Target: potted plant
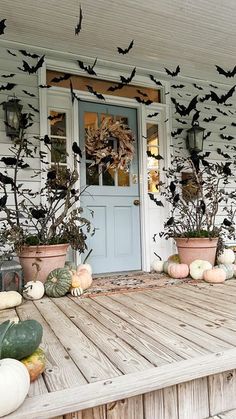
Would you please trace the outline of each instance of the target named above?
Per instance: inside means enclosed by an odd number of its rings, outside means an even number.
[[[45,281],[48,273],[55,268],[64,266],[67,250],[69,246],[81,253],[87,249],[86,241],[88,233],[92,233],[90,221],[83,217],[83,209],[77,205],[81,195],[78,185],[77,154],[74,152],[74,163],[72,169],[63,168],[58,160],[51,165],[45,161],[45,154],[40,151],[40,141],[44,142],[51,153],[53,144],[47,135],[39,141],[37,146],[26,136],[27,128],[32,125],[32,114],[22,113],[20,117],[18,136],[12,137],[9,152],[10,156],[0,158],[6,167],[5,172],[0,174],[0,237],[1,247],[8,253],[15,252],[19,257],[23,270],[25,281],[36,280]],[[34,177],[40,177],[44,174],[45,180],[44,186],[39,191],[35,192],[19,180],[22,171],[29,171],[29,166],[26,162],[26,158],[34,158],[40,155],[41,169],[34,172]]]
[[[233,162],[228,154],[224,153],[224,162],[209,160],[210,152],[200,154],[192,152],[191,156],[185,157],[173,157],[169,168],[164,170],[166,178],[166,182],[160,184],[161,194],[169,205],[170,211],[169,216],[164,225],[164,231],[160,233],[160,237],[173,238],[176,243],[181,262],[189,264],[194,260],[199,259],[208,260],[213,266],[216,258],[216,252],[221,250],[223,242],[226,238],[231,239],[235,238],[234,218],[236,209],[235,204],[236,199],[235,188],[231,189],[229,187],[233,183],[231,179]]]

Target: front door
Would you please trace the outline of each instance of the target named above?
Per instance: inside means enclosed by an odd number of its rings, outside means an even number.
[[[91,219],[90,211],[93,212],[92,222],[95,228],[95,235],[88,239],[88,249],[93,249],[87,262],[92,265],[93,273],[117,272],[141,269],[140,230],[140,222],[138,170],[137,141],[137,123],[136,110],[118,106],[99,104],[81,101],[79,107],[80,144],[83,151],[85,147],[86,128],[90,127],[97,127],[104,118],[112,118],[113,120],[121,120],[129,126],[133,133],[135,138],[135,156],[128,170],[117,170],[111,169],[105,170],[98,166],[91,166],[92,162],[87,154],[82,160],[81,165],[81,188],[88,186],[81,198],[81,205],[85,210],[85,215]],[[112,147],[116,147],[115,143]]]

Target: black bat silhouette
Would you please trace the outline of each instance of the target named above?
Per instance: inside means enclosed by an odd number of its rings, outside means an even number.
[[[32,105],[28,103],[28,106],[35,112],[39,113],[39,110]]]
[[[109,91],[114,92],[114,91],[122,89],[125,85],[126,84],[120,83],[117,84],[113,86],[111,86],[106,90]]]
[[[227,128],[226,124],[225,126],[221,127],[220,130],[223,130]]]
[[[227,71],[220,67],[221,66],[216,65],[216,68],[219,74],[223,75],[227,78],[230,78],[235,76],[236,72],[236,64],[233,69],[234,70],[231,70]]]
[[[151,73],[149,76],[152,81],[158,86],[163,86],[161,82],[155,79],[155,78]]]
[[[177,93],[180,98],[183,98],[183,96],[179,93]]]
[[[220,133],[220,137],[223,139],[230,141],[234,139],[234,137],[229,135],[221,134]]]
[[[9,73],[11,74],[4,74],[0,76],[3,78],[10,78],[15,76],[15,74],[13,73]]]
[[[218,150],[216,150],[218,154],[223,156],[225,158],[230,159],[230,158],[229,154],[225,153],[219,148],[216,149]]]
[[[155,202],[157,206],[159,206],[164,207],[163,203],[159,200],[154,197],[154,194],[150,193],[148,193],[150,199]]]
[[[225,116],[228,116],[228,114],[220,109],[221,108],[216,108],[216,110],[220,113]]]
[[[179,113],[181,116],[185,116],[189,115],[192,110],[195,109],[198,101],[198,97],[196,94],[196,96],[192,98],[192,99],[188,105],[189,106],[185,106],[178,103],[175,98],[171,98],[171,101],[174,103],[176,111],[175,113]]]
[[[22,159],[18,160],[18,161],[17,163],[17,158],[13,157],[2,157],[1,160],[5,165],[10,166],[16,165],[16,162],[20,168],[28,168],[29,166],[28,164],[24,163]]]
[[[211,84],[209,84],[209,88],[210,87],[217,89],[218,89],[218,86]]]
[[[139,97],[135,96],[134,99],[137,99],[135,100],[139,103],[144,104],[148,106],[152,104],[154,102],[149,99],[145,100]]]
[[[157,154],[157,155],[150,152],[152,151],[148,150],[147,149],[147,153],[146,151],[148,157],[151,157],[157,160],[163,160],[163,157],[161,155]]]
[[[31,97],[36,97],[36,95],[25,90],[22,90],[22,92]]]
[[[181,89],[185,87],[185,85],[181,84],[177,85],[171,85],[172,88],[177,89]]]
[[[50,85],[45,84],[47,85],[45,85],[41,84],[40,83],[39,88],[48,88],[46,89],[53,87]]]
[[[206,94],[206,95],[200,98],[199,97],[199,101],[203,103],[204,102],[211,98],[211,94]]]
[[[75,28],[75,35],[78,35],[80,32],[82,28],[82,24],[83,16],[81,5],[80,6],[80,10],[79,19],[78,23]]]
[[[0,91],[6,90],[8,91],[13,89],[16,85],[15,83],[8,83],[5,85],[1,85],[0,87]]]
[[[45,58],[44,54],[38,61],[36,65],[34,66],[30,66],[27,62],[23,60],[23,68],[17,67],[20,70],[24,72],[28,72],[29,74],[33,74],[37,72],[39,68],[41,68],[44,62],[44,56]]]
[[[201,90],[202,90],[204,89],[200,86],[199,86],[195,83],[193,83],[193,85],[196,89]]]
[[[151,114],[146,115],[148,116],[147,117],[151,118],[156,116],[160,113],[159,112],[155,112]]]
[[[0,198],[0,208],[6,207],[5,206],[7,202],[8,197],[6,193],[5,195],[2,195],[4,196]]]
[[[65,80],[67,80],[72,76],[68,73],[65,73],[63,76],[55,77],[49,82],[52,83],[50,82],[54,83],[58,83]]]
[[[16,56],[18,55],[12,52],[8,49],[7,50],[7,51],[10,55],[15,56]]]
[[[236,126],[236,123],[232,122],[231,125],[232,126]]]
[[[196,121],[198,121],[200,114],[201,113],[197,110],[193,116],[191,124],[194,125]]]
[[[132,40],[129,45],[126,49],[123,49],[119,47],[117,47],[118,53],[121,54],[125,55],[125,54],[129,53],[129,51],[133,48],[134,42],[134,40]]]
[[[175,137],[181,134],[183,130],[183,128],[180,128],[176,129],[177,130],[171,132],[172,137]]]
[[[21,54],[27,57],[29,57],[35,59],[41,57],[37,54],[33,54],[35,53],[32,54],[27,52],[28,51],[23,50],[19,50],[20,53],[21,51]]]
[[[130,75],[130,76],[127,77],[127,78],[121,75],[120,77],[121,83],[125,84],[129,84],[132,80],[134,77],[136,73],[136,67],[134,67]]]
[[[171,76],[173,77],[177,76],[180,72],[180,66],[178,65],[174,71],[168,70],[170,69],[165,68],[166,73]]]
[[[84,61],[78,60],[77,61],[78,63],[80,68],[85,71],[90,75],[97,75],[95,71],[94,72],[94,68],[97,62],[97,58],[96,58],[92,66],[88,65],[87,67],[83,62]]]
[[[9,184],[13,186],[15,185],[13,178],[7,176],[2,174],[1,172],[0,175],[0,182],[4,184],[4,185]]]
[[[215,92],[211,91],[211,100],[216,102],[218,104],[224,104],[234,93],[236,85],[234,85],[227,93],[220,96],[218,96]]]
[[[4,34],[4,31],[6,27],[5,21],[6,23],[6,19],[4,19],[0,21],[0,35]]]
[[[212,116],[208,118],[207,117],[203,119],[204,122],[208,122],[215,121],[217,118],[217,116],[213,116],[215,115]]]
[[[105,97],[100,93],[99,93],[93,89],[93,87],[89,85],[86,85],[87,88],[89,92],[97,97],[98,99],[105,100]]]
[[[178,118],[176,118],[176,122],[177,121],[182,124],[186,125],[187,123],[187,122]]]
[[[208,138],[211,134],[211,132],[206,132],[206,134],[204,134],[203,138],[204,140]]]
[[[140,90],[138,89],[137,90],[137,94],[138,92],[141,96],[145,97],[148,97],[148,95]]]

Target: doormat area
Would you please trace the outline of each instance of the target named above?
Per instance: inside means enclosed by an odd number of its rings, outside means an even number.
[[[146,290],[185,283],[195,284],[203,281],[196,281],[190,278],[180,279],[174,279],[165,274],[139,272],[137,273],[133,273],[114,275],[102,277],[98,277],[94,279],[91,287],[87,290],[84,293],[81,297],[95,297],[99,295],[108,295],[114,293],[138,291]]]

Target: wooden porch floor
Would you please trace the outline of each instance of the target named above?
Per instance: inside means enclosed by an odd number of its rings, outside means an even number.
[[[223,411],[236,408],[236,316],[236,280],[232,280],[223,285],[211,286],[207,284],[171,286],[151,291],[116,294],[83,299],[68,297],[53,299],[46,298],[33,302],[28,301],[19,307],[0,313],[0,322],[17,316],[21,319],[34,318],[42,324],[44,331],[42,346],[46,352],[48,362],[46,372],[31,386],[29,396],[20,408],[7,418],[23,419],[52,417],[86,419],[201,419],[218,414]],[[73,415],[67,413],[82,410]]]

